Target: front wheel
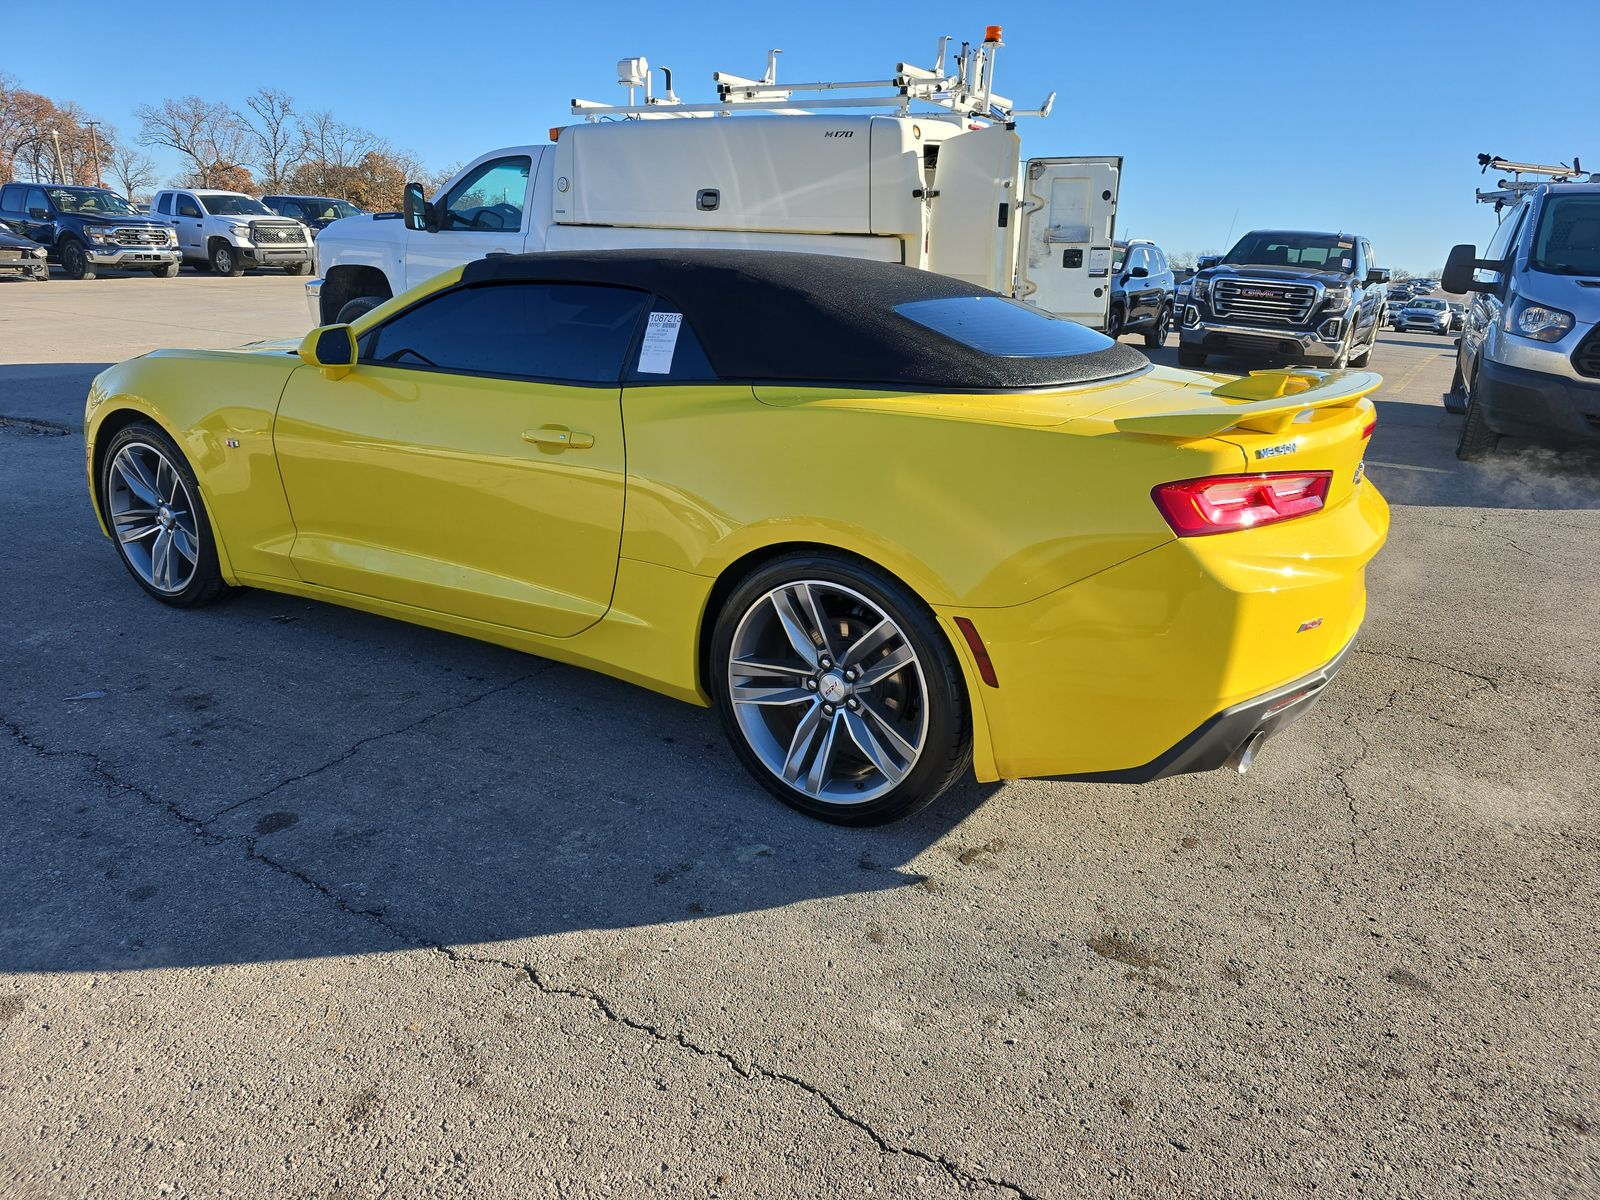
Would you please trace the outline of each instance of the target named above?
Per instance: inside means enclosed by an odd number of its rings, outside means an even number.
[[[1478,461],[1489,455],[1497,446],[1500,437],[1488,425],[1482,403],[1468,394],[1466,412],[1456,452],[1458,459],[1465,461]],[[1473,393],[1478,392],[1478,388],[1474,386]]]
[[[1123,331],[1124,314],[1121,305],[1114,305],[1109,308],[1106,332],[1107,336],[1115,340],[1119,339]]]
[[[171,263],[152,269],[152,275],[157,278],[175,278],[179,273],[180,266],[176,263]]]
[[[76,240],[68,240],[61,245],[60,257],[63,270],[67,277],[74,280],[87,280],[95,278],[94,265],[89,261],[85,248]]]
[[[876,825],[907,815],[936,798],[970,765],[972,747],[971,725],[962,673],[949,642],[921,601],[896,580],[873,566],[837,555],[788,554],[756,570],[738,586],[721,610],[713,635],[708,675],[722,723],[735,752],[757,781],[787,804],[808,815],[841,825]]]
[[[385,302],[384,298],[375,296],[360,296],[346,301],[341,307],[337,315],[336,322],[342,324],[348,324]]]
[[[243,276],[244,268],[236,251],[229,243],[220,241],[213,246],[210,257],[210,267],[218,274],[231,277]]]
[[[226,591],[205,507],[193,471],[171,438],[154,425],[138,421],[116,432],[105,450],[100,475],[100,498],[105,521],[126,568],[145,591],[162,602],[178,607],[194,607],[210,602]]]

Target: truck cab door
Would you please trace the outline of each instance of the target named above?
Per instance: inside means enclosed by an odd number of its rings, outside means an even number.
[[[1014,130],[998,124],[945,139],[939,146],[930,201],[927,269],[1006,294],[1011,292],[1015,262],[1015,192],[1021,143]]]
[[[1120,156],[1029,159],[1023,173],[1016,297],[1058,316],[1100,329],[1105,327],[1111,292],[1110,274],[1115,216],[1122,160]]]
[[[493,254],[522,253],[528,236],[535,161],[528,153],[513,153],[485,160],[468,169],[435,205],[436,229],[405,232],[404,288],[412,288],[448,269]]]

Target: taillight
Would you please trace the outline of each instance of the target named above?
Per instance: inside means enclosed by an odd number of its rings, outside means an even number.
[[[1318,511],[1323,507],[1331,478],[1331,471],[1218,476],[1157,485],[1151,496],[1167,521],[1179,537],[1202,536],[1256,527]]]
[[[1361,436],[1363,440],[1371,437],[1375,430],[1377,422],[1375,417],[1365,425],[1362,430]]]

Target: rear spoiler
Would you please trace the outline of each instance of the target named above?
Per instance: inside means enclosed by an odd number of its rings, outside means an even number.
[[[1190,409],[1161,414],[1113,419],[1114,426],[1121,431],[1187,440],[1213,436],[1235,428],[1270,434],[1284,433],[1301,413],[1311,409],[1336,408],[1356,409],[1369,404],[1364,398],[1380,386],[1383,378],[1374,372],[1291,369],[1258,371],[1219,386],[1206,394],[1209,402]]]

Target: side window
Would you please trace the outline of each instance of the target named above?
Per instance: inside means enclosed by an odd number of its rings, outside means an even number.
[[[24,189],[14,185],[8,185],[0,189],[0,210],[11,211],[21,211]]]
[[[707,382],[716,381],[718,377],[706,356],[700,341],[688,321],[675,306],[664,300],[657,300],[647,319],[643,335],[630,357],[626,381],[632,385],[656,383]]]
[[[163,193],[160,198],[157,205],[157,214],[171,216],[172,214],[172,197],[171,193]]]
[[[1483,256],[1487,260],[1501,260],[1508,257],[1524,222],[1530,206],[1530,202],[1524,201],[1515,212],[1502,221]],[[1499,273],[1491,270],[1480,270],[1474,272],[1475,279],[1481,282],[1489,282]]]
[[[1153,261],[1152,266],[1152,274],[1168,271],[1168,264],[1163,251],[1158,248],[1153,248],[1151,252]]]
[[[176,199],[177,215],[181,217],[201,218],[203,214],[197,201],[191,196],[184,194],[179,194]]]
[[[361,362],[514,378],[617,385],[622,375],[623,362],[648,299],[645,293],[623,288],[557,283],[505,283],[449,290],[404,312],[362,337],[358,349]]]
[[[531,161],[527,156],[517,156],[485,162],[453,187],[445,199],[441,225],[442,229],[487,232],[518,230],[521,225]]]
[[[31,211],[37,209],[49,212],[52,208],[45,193],[41,188],[28,188],[27,199],[27,208]]]

